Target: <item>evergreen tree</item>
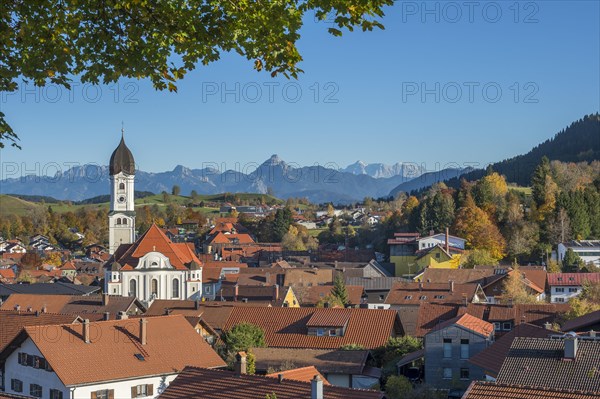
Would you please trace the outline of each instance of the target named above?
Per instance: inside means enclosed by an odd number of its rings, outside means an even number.
[[[347,290],[343,275],[342,273],[337,273],[334,281],[334,285],[332,291],[331,290],[332,295],[336,297],[345,305],[349,304],[349,299]]]
[[[546,177],[551,172],[549,159],[545,156],[543,156],[540,163],[536,168],[531,179],[532,196],[536,204],[539,206],[543,204],[545,200],[546,196],[545,190],[546,182]]]

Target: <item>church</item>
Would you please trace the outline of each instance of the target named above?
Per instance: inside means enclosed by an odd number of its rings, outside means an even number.
[[[133,296],[148,305],[155,299],[199,299],[202,294],[202,265],[195,252],[194,243],[173,243],[155,223],[136,240],[134,195],[135,165],[133,156],[122,135],[120,143],[111,156],[109,166],[111,189],[109,220],[109,250],[112,256],[105,266],[105,293],[118,296]]]

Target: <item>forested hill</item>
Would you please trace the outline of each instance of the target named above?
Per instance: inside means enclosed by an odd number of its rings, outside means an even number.
[[[494,171],[506,176],[507,181],[528,187],[534,169],[545,155],[550,160],[557,160],[565,162],[578,162],[600,160],[600,114],[596,114],[587,115],[556,134],[553,138],[549,139],[535,147],[526,154],[513,157],[491,165]],[[461,177],[470,180],[477,180],[485,175],[485,170],[476,170]],[[458,187],[458,179],[454,179],[448,184]]]

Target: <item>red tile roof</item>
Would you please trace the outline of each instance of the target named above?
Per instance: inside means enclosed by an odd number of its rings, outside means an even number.
[[[264,399],[266,395],[274,393],[278,399],[306,399],[311,397],[311,383],[286,379],[281,382],[274,378],[255,375],[244,375],[238,376],[229,371],[211,370],[189,367],[173,381],[161,396],[161,399],[186,399],[195,398],[218,399]],[[324,399],[383,399],[383,393],[377,391],[353,389],[324,385],[323,389]]]
[[[313,366],[308,366],[306,367],[298,368],[277,372],[271,374],[267,374],[266,377],[280,378],[280,376],[286,379],[297,381],[309,382],[316,376],[314,375],[319,375],[322,380],[324,385],[331,385],[321,373]]]
[[[336,349],[348,344],[358,344],[370,349],[384,345],[390,337],[394,336],[402,330],[398,322],[397,312],[393,310],[383,310],[348,308],[343,309],[254,307],[235,307],[223,327],[224,330],[228,330],[238,323],[246,322],[257,325],[264,330],[267,346],[274,347],[328,349]],[[320,322],[327,320],[339,322],[340,318],[347,316],[348,320],[344,336],[318,336],[308,335],[307,322],[317,313]]]
[[[548,273],[548,284],[551,286],[578,286],[582,285],[586,282],[600,283],[600,273]]]
[[[598,399],[600,396],[597,392],[587,392],[546,388],[502,384],[487,382],[473,381],[462,398],[463,399],[558,399]]]
[[[175,269],[182,270],[187,270],[192,261],[202,265],[192,249],[185,243],[173,243],[157,225],[153,224],[134,244],[128,245],[121,245],[115,253],[114,260],[127,270],[137,267],[139,259],[148,253],[154,251],[159,252],[168,257],[171,264]]]
[[[449,283],[428,283],[408,282],[396,281],[393,285],[385,301],[386,304],[401,305],[418,305],[421,303],[464,303],[465,299],[469,302],[473,299],[478,288],[478,284],[455,284],[451,292]]]
[[[494,326],[487,322],[471,315],[465,312],[462,316],[457,316],[438,325],[433,329],[430,332],[438,331],[452,325],[457,325],[476,333],[481,335],[485,337],[489,337],[494,330]]]
[[[300,287],[293,289],[302,305],[315,305],[325,297],[330,294],[333,288],[333,285],[320,285],[322,286]],[[364,286],[358,286],[346,285],[350,305],[358,305],[362,302],[362,298],[364,291]]]
[[[11,295],[0,307],[3,310],[13,310],[18,304],[22,311],[30,308],[34,311],[41,311],[44,307],[48,313],[72,314],[84,316],[93,320],[98,320],[102,318],[107,311],[113,318],[120,312],[129,312],[134,310],[137,301],[135,297],[108,296],[108,303],[104,304],[102,295],[79,296],[80,295],[50,295],[20,294],[16,293]]]
[[[39,327],[25,327],[20,339],[30,338],[50,364],[61,381],[68,386],[156,375],[172,374],[182,370],[189,365],[199,367],[222,367],[226,364],[180,314],[171,316],[147,318],[147,343],[142,345],[139,338],[140,324],[141,319],[133,319],[90,323],[90,343],[85,343],[82,337],[83,324],[60,326],[62,333],[53,335],[53,340],[45,339],[45,335],[39,333]],[[5,358],[9,354],[5,351],[0,353],[0,357]],[[138,360],[139,355],[145,360]]]

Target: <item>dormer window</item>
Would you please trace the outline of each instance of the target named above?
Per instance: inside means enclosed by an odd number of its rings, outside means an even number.
[[[427,298],[427,296],[423,295],[422,297],[421,295],[419,299],[422,300],[426,300]]]
[[[407,295],[406,297],[405,295],[405,300],[411,300],[412,299],[412,295]]]

